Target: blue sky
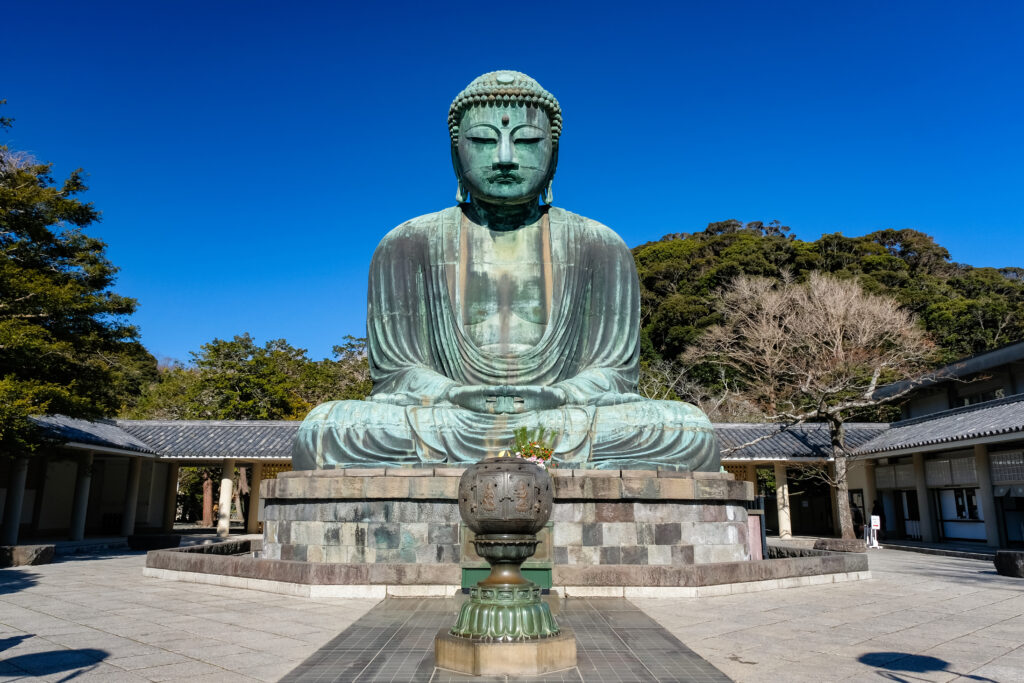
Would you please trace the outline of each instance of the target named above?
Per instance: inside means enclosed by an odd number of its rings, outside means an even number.
[[[804,240],[832,231],[854,236],[882,228],[911,228],[930,233],[960,262],[983,266],[1024,266],[1024,40],[1024,2],[908,2],[440,3],[180,2],[9,2],[0,16],[0,95],[16,124],[0,140],[55,163],[58,175],[80,166],[90,173],[88,197],[104,214],[90,233],[108,242],[110,259],[121,268],[117,291],[138,298],[142,341],[156,356],[184,359],[204,342],[249,331],[260,341],[280,336],[322,358],[345,334],[364,334],[366,272],[374,246],[390,228],[411,217],[448,207],[455,199],[446,125],[449,102],[474,76],[506,67],[530,73],[559,98],[565,117],[554,203],[612,226],[631,246],[723,219],[782,221]]]

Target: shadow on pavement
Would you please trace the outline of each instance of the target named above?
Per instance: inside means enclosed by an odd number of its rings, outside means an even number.
[[[0,570],[0,595],[14,593],[37,584],[37,578],[32,574],[22,569],[10,568]]]
[[[131,556],[141,556],[146,554],[146,551],[134,551],[127,548],[111,549],[93,550],[71,553],[64,553],[58,554],[53,563],[61,563],[121,558]]]
[[[100,662],[108,657],[109,653],[103,650],[86,648],[83,649],[57,650],[20,655],[0,660],[0,671],[5,670],[9,674],[12,669],[23,671],[28,675],[35,676],[52,676],[66,671],[69,675],[56,679],[59,683],[70,680],[94,670]]]
[[[16,646],[24,640],[34,637],[34,634],[22,634],[0,639],[0,652]]]
[[[876,673],[883,678],[904,683],[908,683],[912,681],[925,680],[908,674],[918,673],[945,672],[971,680],[993,683],[999,683],[991,678],[955,672],[949,669],[949,662],[936,657],[898,652],[875,652],[861,655],[858,659],[861,663],[881,669]],[[904,673],[906,678],[899,674]]]

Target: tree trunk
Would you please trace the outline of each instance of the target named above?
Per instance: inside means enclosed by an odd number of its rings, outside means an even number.
[[[204,470],[202,489],[203,493],[202,518],[202,524],[205,528],[213,526],[213,482],[209,472]]]
[[[843,423],[841,419],[830,416],[829,421],[831,444],[834,457],[835,480],[834,484],[841,536],[844,539],[855,539],[848,489],[848,467],[843,430]]]

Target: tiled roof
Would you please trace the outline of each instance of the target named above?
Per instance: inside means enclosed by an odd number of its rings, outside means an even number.
[[[774,423],[760,424],[748,424],[725,423],[714,425],[724,460],[782,460],[798,458],[817,459],[829,459],[832,455],[828,425],[824,423],[803,423],[789,426]],[[844,428],[846,445],[850,449],[858,448],[885,431],[889,425],[882,423],[846,423]]]
[[[82,443],[94,446],[153,454],[154,452],[147,444],[121,429],[114,420],[91,421],[58,415],[31,417],[33,421],[44,429],[48,437],[67,443],[72,442]]]
[[[300,423],[295,421],[120,420],[88,421],[58,416],[34,418],[55,438],[66,441],[153,454],[170,459],[221,459],[229,457],[253,460],[290,458],[292,441]],[[827,424],[804,423],[788,427],[780,424],[716,424],[715,428],[725,460],[781,460],[798,458],[821,459],[832,456]],[[888,425],[871,423],[847,423],[846,440],[849,448],[858,448],[885,430]]]
[[[250,459],[288,459],[291,455],[292,441],[300,425],[299,421],[281,421],[117,420],[117,425],[126,432],[144,442],[158,454],[167,458],[221,458],[232,457]]]
[[[932,414],[891,424],[891,428],[858,449],[857,454],[875,454],[1019,432],[1024,432],[1024,394],[1018,394],[1006,398]]]

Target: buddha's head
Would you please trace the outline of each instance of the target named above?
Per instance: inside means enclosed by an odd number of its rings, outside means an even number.
[[[562,124],[561,111],[556,99],[529,76],[515,71],[496,71],[477,77],[457,96],[450,107],[449,118],[453,163],[459,182],[458,201],[464,201],[467,193],[477,200],[496,205],[514,205],[535,202],[547,187],[545,201],[550,203],[550,187],[557,161],[557,146]]]

